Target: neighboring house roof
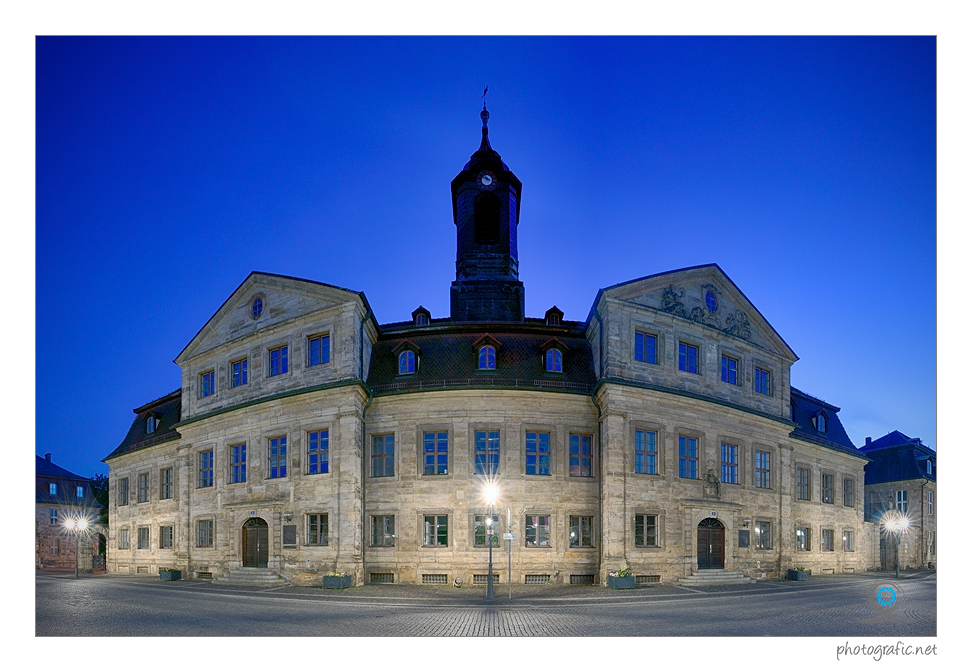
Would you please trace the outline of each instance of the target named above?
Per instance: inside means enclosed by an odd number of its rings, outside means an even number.
[[[791,402],[793,406],[792,420],[798,425],[791,433],[792,437],[812,442],[859,457],[866,458],[864,454],[856,448],[848,436],[838,417],[839,408],[805,393],[791,386]],[[816,418],[823,413],[826,417],[826,432],[819,432],[814,423]]]
[[[861,449],[871,461],[865,467],[865,485],[920,479],[937,480],[937,453],[921,443],[920,439],[909,437],[896,430],[874,441],[868,441]],[[928,460],[932,462],[932,470],[928,470]]]
[[[578,327],[545,328],[540,324],[493,324],[475,326],[470,330],[458,328],[400,330],[382,336],[373,348],[367,384],[378,394],[407,390],[487,386],[567,389],[588,394],[595,383],[591,346]],[[550,373],[545,370],[543,346],[553,338],[559,339],[566,347],[563,357],[563,373]],[[398,375],[398,354],[406,341],[421,353],[415,374]],[[476,344],[497,343],[496,370],[486,372],[478,369]]]
[[[79,506],[86,508],[97,508],[102,507],[93,496],[90,478],[75,474],[55,464],[49,459],[50,454],[44,457],[36,456],[36,504],[43,504]],[[83,498],[79,500],[76,496],[76,488],[79,484],[85,487]],[[52,482],[58,485],[58,492],[52,495],[49,487]]]
[[[163,397],[133,410],[136,416],[125,438],[121,443],[112,453],[101,461],[105,461],[142,448],[175,439],[180,438],[180,434],[173,428],[181,418],[181,388]],[[147,432],[147,421],[150,416],[156,419],[157,425],[154,432]]]

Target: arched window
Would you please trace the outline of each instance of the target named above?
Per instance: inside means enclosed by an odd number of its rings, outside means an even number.
[[[546,351],[545,358],[545,368],[547,372],[555,372],[559,373],[562,372],[562,355],[561,351],[555,348],[551,348]]]
[[[822,413],[816,416],[816,428],[818,432],[825,433],[827,430],[827,417]]]
[[[484,193],[475,201],[475,243],[480,244],[491,244],[499,242],[500,216],[500,201],[493,193]]]
[[[399,375],[415,373],[415,353],[410,350],[403,350],[399,356]]]
[[[158,419],[154,416],[150,415],[146,420],[146,434],[154,433],[158,425]]]
[[[479,348],[479,361],[478,368],[481,370],[495,370],[496,366],[495,353],[495,348],[492,346],[486,345]]]
[[[423,313],[418,313],[415,318],[415,322],[416,326],[428,326],[428,316]]]

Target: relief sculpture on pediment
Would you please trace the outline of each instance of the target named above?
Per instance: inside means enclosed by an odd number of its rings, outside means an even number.
[[[747,339],[751,339],[750,324],[744,312],[736,310],[734,314],[730,314],[726,319],[726,327],[724,330],[725,333]]]
[[[673,285],[669,285],[664,291],[663,296],[663,310],[674,315],[682,317],[688,317],[685,312],[685,306],[681,299],[685,291],[676,291]]]

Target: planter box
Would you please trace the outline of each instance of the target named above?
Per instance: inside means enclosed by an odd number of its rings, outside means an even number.
[[[627,589],[635,589],[635,577],[631,576],[619,577],[608,575],[608,587],[616,590]]]
[[[163,581],[176,581],[181,580],[182,576],[181,570],[169,570],[165,571],[160,571],[160,579]]]
[[[323,576],[323,587],[326,589],[346,589],[351,587],[351,576]]]
[[[799,571],[791,569],[787,571],[787,580],[798,581],[805,581],[809,580],[810,576],[810,571]]]

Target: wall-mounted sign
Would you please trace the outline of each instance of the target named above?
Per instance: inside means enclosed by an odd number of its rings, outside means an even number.
[[[515,540],[515,533],[504,533],[503,537],[505,541],[506,540]]]

